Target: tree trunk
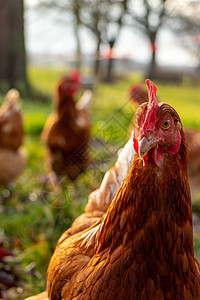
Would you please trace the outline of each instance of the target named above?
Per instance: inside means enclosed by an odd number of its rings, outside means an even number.
[[[24,11],[23,0],[0,0],[0,7],[1,5],[0,14],[0,39],[1,43],[0,48],[0,85],[8,88],[15,87],[17,88],[21,86],[23,88],[27,87],[26,62],[25,52],[24,31],[24,18],[23,20]]]
[[[113,52],[113,48],[116,40],[114,39],[109,41],[109,45],[110,49],[109,48],[108,62],[107,73],[105,79],[106,82],[112,82],[113,80],[113,73],[112,75],[114,63]]]
[[[150,63],[148,77],[153,80],[154,79],[156,79],[156,49],[153,53],[152,51],[151,61]]]
[[[156,59],[156,42],[155,44],[156,37],[156,33],[158,32],[154,32],[149,35],[150,39],[151,53],[151,60],[148,72],[148,78],[153,79],[151,80],[156,79],[157,72]]]
[[[100,50],[101,40],[99,37],[97,44],[96,55],[94,67],[94,76],[97,77],[98,77],[100,69]]]
[[[80,5],[80,1],[78,0],[73,0],[72,3],[72,8],[73,14],[75,18],[74,27],[74,31],[76,42],[76,52],[75,65],[76,69],[80,72],[81,66],[81,49],[80,32],[80,23],[81,25],[80,18],[80,10],[81,6]]]
[[[76,57],[75,64],[76,68],[80,73],[81,65],[81,45],[79,31],[79,24],[75,24],[75,29],[74,27],[76,42]]]

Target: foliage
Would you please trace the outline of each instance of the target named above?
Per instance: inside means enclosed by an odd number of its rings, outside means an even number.
[[[53,192],[46,182],[45,149],[40,140],[40,134],[47,116],[52,110],[51,102],[43,103],[21,100],[24,113],[24,126],[26,134],[25,147],[29,154],[28,164],[22,175],[16,180],[15,184],[0,188],[0,222],[1,226],[0,233],[10,237],[15,241],[15,250],[23,268],[22,277],[25,283],[19,295],[20,299],[44,290],[47,266],[58,239],[65,230],[70,227],[72,222],[83,210],[90,192],[99,186],[104,174],[115,162],[118,150],[126,143],[128,135],[128,128],[135,110],[128,98],[128,90],[131,84],[142,80],[142,76],[134,73],[124,80],[111,85],[107,84],[99,84],[95,89],[91,111],[92,125],[92,139],[91,143],[92,161],[87,171],[79,177],[74,184],[67,180],[63,181],[61,191]],[[182,118],[184,125],[200,128],[199,116],[200,106],[199,96],[200,88],[187,86],[167,86],[157,83],[159,96],[177,108]],[[31,81],[37,88],[52,94],[57,78],[62,74],[64,70],[47,70],[41,69],[30,69],[29,74]],[[195,237],[195,245],[199,246],[199,241]]]

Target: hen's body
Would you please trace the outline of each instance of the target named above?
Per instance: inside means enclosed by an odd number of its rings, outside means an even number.
[[[59,82],[56,101],[56,112],[50,115],[44,127],[42,134],[42,141],[48,146],[47,161],[48,167],[58,176],[67,176],[74,181],[79,174],[86,170],[89,160],[89,150],[88,145],[90,137],[90,120],[86,106],[81,108],[77,107],[73,99],[73,93],[76,91],[77,87],[73,87],[74,82],[67,77],[63,79]],[[72,86],[75,90],[71,90]]]
[[[148,156],[145,160],[136,155],[128,173],[104,216],[93,226],[85,230],[59,242],[49,264],[47,284],[49,299],[117,299],[158,300],[174,299],[179,300],[200,299],[200,276],[199,265],[194,256],[191,202],[187,171],[187,148],[184,133],[177,113],[169,106],[161,103],[154,116],[150,115],[144,106],[138,110],[136,131],[134,140],[138,139],[140,155],[151,140],[140,140],[139,128],[144,119],[145,113],[150,125],[155,115],[158,121],[166,115],[174,122],[175,139],[171,133],[169,143],[165,145],[164,139],[160,140],[158,148],[152,146],[148,152]],[[133,143],[137,149],[136,142]]]
[[[15,180],[18,175],[22,172],[26,164],[27,160],[27,152],[22,147],[24,134],[23,127],[22,112],[21,114],[19,94],[16,90],[12,89],[7,94],[5,98],[4,102],[0,108],[0,184],[6,185]]]

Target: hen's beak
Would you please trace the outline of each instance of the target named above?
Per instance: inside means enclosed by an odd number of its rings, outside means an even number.
[[[149,150],[156,146],[156,142],[155,141],[151,139],[149,140],[145,137],[144,137],[138,142],[139,154],[139,155],[142,159],[149,151]]]

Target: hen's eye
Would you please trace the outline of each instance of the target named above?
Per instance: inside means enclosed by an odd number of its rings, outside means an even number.
[[[162,129],[166,130],[167,129],[169,128],[170,124],[170,120],[165,120],[162,125]]]

